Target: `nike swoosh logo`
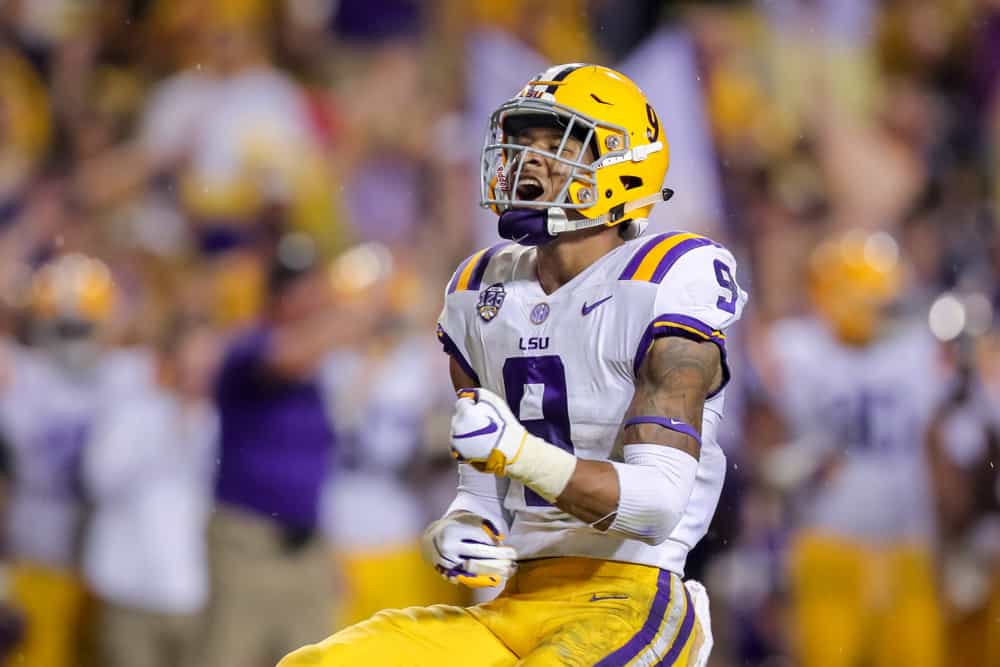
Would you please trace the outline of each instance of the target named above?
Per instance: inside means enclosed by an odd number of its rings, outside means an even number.
[[[581,314],[585,316],[602,304],[607,301],[614,297],[610,295],[594,303],[589,305],[585,301],[581,310]]]
[[[592,595],[589,601],[593,602],[605,600],[620,600],[627,599],[630,597],[625,594],[618,594],[602,595],[592,594]]]
[[[450,437],[454,439],[462,439],[485,435],[496,432],[499,428],[496,422],[492,418],[488,418],[490,423],[486,426],[480,429],[462,434],[454,434]]]

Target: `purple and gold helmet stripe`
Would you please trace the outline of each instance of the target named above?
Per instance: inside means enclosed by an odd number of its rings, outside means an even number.
[[[566,66],[555,75],[550,81],[546,92],[551,93],[556,93],[557,88],[568,75],[576,70],[586,66],[584,63],[575,63]]]
[[[450,294],[456,291],[471,290],[478,291],[480,287],[488,265],[493,256],[501,249],[511,244],[503,242],[477,252],[463,262],[460,266],[448,287],[447,293]]]
[[[685,232],[672,232],[656,236],[644,245],[640,249],[631,259],[619,277],[619,280],[633,280],[660,283],[672,267],[684,254],[696,248],[717,244],[710,239],[697,234]]]
[[[654,319],[647,327],[640,341],[634,358],[633,365],[634,373],[637,377],[643,361],[655,339],[668,336],[676,336],[699,342],[711,342],[718,346],[720,351],[723,377],[722,381],[717,389],[708,395],[708,399],[715,396],[726,386],[730,378],[730,371],[727,360],[726,337],[724,333],[709,326],[696,318],[681,314],[663,314]]]
[[[558,86],[562,85],[565,78],[571,73],[588,65],[585,63],[570,63],[562,66],[555,66],[537,74],[532,80],[528,82],[521,94],[522,95],[534,88],[545,86],[545,92],[549,94],[555,93]]]

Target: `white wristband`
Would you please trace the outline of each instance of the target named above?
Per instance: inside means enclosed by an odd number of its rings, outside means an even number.
[[[566,487],[576,467],[577,459],[574,455],[531,434],[526,434],[523,444],[514,459],[507,463],[504,474],[510,478],[521,482],[532,489],[548,502],[553,503]]]

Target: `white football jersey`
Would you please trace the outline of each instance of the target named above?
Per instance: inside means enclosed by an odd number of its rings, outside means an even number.
[[[621,422],[634,393],[637,372],[654,338],[671,335],[716,343],[725,353],[724,329],[738,319],[747,297],[735,281],[736,262],[729,251],[703,236],[676,232],[631,240],[607,254],[553,293],[546,295],[536,278],[536,249],[505,243],[480,251],[461,264],[448,286],[437,333],[447,351],[483,387],[502,395],[525,427],[534,434],[586,460],[622,460]],[[706,401],[697,482],[683,517],[667,541],[657,547],[610,532],[601,532],[551,505],[519,483],[511,482],[502,502],[511,520],[508,541],[523,559],[557,556],[577,556],[653,565],[682,573],[687,554],[706,532],[721,493],[726,459],[715,437],[723,413],[724,393],[722,388]]]
[[[10,379],[0,395],[0,429],[10,448],[15,473],[7,526],[7,541],[14,558],[66,568],[75,564],[84,503],[80,475],[80,458],[97,411],[112,402],[114,396],[122,396],[153,380],[152,359],[144,353],[122,350],[109,351],[86,377],[74,377],[38,350],[12,344],[5,352],[10,356]]]
[[[429,347],[434,343],[421,336],[398,341],[379,358],[373,359],[353,351],[331,355],[321,373],[337,432],[338,466],[325,485],[321,513],[324,530],[337,549],[381,551],[394,548],[412,548],[426,525],[427,518],[423,504],[410,483],[403,480],[402,473],[418,455],[423,440],[426,414],[442,403],[442,392],[427,389],[437,386],[446,371],[446,364],[437,351]]]
[[[821,322],[806,317],[779,321],[771,330],[768,347],[778,375],[774,398],[789,427],[795,446],[812,448],[817,459],[839,454],[838,466],[814,488],[805,491],[798,507],[807,526],[835,534],[868,540],[926,540],[932,527],[925,444],[927,426],[949,382],[937,353],[937,345],[923,321],[911,323],[864,347],[852,347],[839,342]]]

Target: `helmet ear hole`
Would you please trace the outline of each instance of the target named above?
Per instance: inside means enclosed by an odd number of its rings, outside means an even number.
[[[626,191],[636,188],[641,187],[643,183],[643,179],[637,176],[629,175],[620,176],[620,180]]]

